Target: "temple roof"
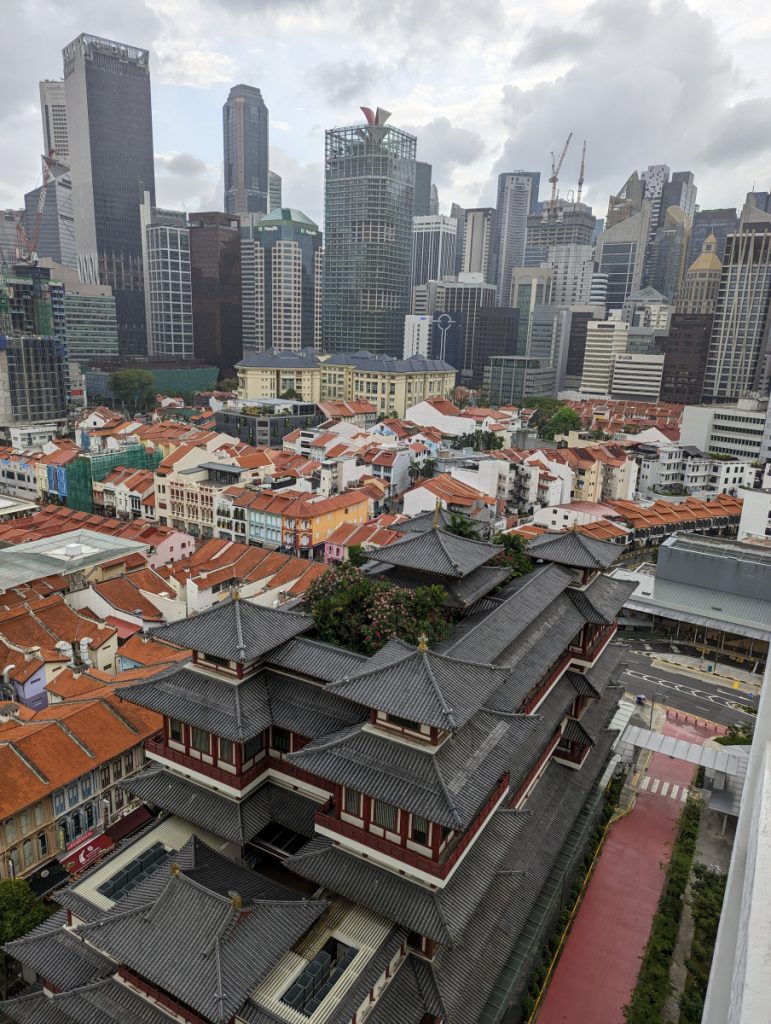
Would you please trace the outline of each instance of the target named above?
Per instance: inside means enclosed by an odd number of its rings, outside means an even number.
[[[452,608],[466,609],[488,594],[496,587],[503,583],[511,574],[508,566],[493,566],[483,565],[473,570],[465,576],[458,578],[444,577],[441,582],[447,594],[447,607]],[[386,581],[400,587],[414,590],[421,586],[436,584],[436,578],[429,571],[417,572],[416,570],[399,567],[386,567],[384,572],[377,574],[377,579]]]
[[[0,1006],[1,1019],[17,1024],[169,1024],[170,1017],[143,996],[135,993],[125,985],[111,978],[68,991],[51,995],[41,991],[4,1002]]]
[[[311,617],[295,612],[265,608],[246,599],[236,598],[219,604],[194,616],[160,628],[153,635],[168,642],[206,654],[242,663],[254,662],[290,639],[310,630],[313,625]]]
[[[394,524],[390,528],[398,532],[407,534],[428,532],[438,526],[446,530],[458,516],[441,507],[440,509],[423,512]]]
[[[433,528],[424,532],[410,533],[384,548],[376,549],[368,553],[371,561],[422,571],[435,575],[453,578],[462,578],[489,561],[503,550],[501,546],[457,536],[442,529]]]
[[[5,951],[58,989],[79,987],[104,978],[114,973],[114,963],[83,943],[64,927],[67,923],[67,911],[63,909],[58,911],[36,928],[21,938],[5,944]],[[0,1020],[5,1005],[0,1003]]]
[[[424,1024],[425,1020],[440,1019],[443,1015],[443,1011],[433,978],[430,965],[420,958],[409,955],[398,971],[395,977],[378,1000],[368,1018],[369,1024]]]
[[[161,895],[152,903],[75,928],[74,933],[216,1024],[230,1020],[254,987],[323,913],[328,904],[321,901],[264,901],[248,902],[215,893],[181,873],[171,874]]]
[[[491,666],[461,661],[429,650],[421,650],[392,639],[379,653],[377,666],[344,678],[330,685],[327,690],[341,695],[364,706],[449,731],[455,731],[465,724],[484,703],[486,697],[505,682],[506,673]]]
[[[636,590],[636,585],[633,581],[619,580],[600,574],[584,589],[569,588],[566,593],[587,622],[606,626],[614,622],[627,599]]]
[[[555,533],[546,533],[532,539],[527,546],[527,553],[534,558],[576,568],[604,570],[618,558],[621,552],[618,546],[609,542],[597,540],[577,531],[572,530]]]
[[[575,671],[568,671],[565,675],[578,694],[598,698],[602,696],[610,682],[616,678],[623,670],[624,650],[618,647],[610,647],[603,655],[597,664],[588,668],[582,673]]]
[[[321,641],[313,640],[303,636],[297,636],[272,652],[267,660],[271,665],[315,679],[332,682],[347,674],[351,674],[367,664],[367,655],[355,653]]]

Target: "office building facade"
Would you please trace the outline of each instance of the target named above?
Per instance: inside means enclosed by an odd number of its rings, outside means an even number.
[[[605,303],[608,310],[620,309],[629,294],[640,289],[642,282],[644,262],[652,207],[643,201],[641,211],[619,221],[602,233],[597,241],[595,253],[595,270],[598,274],[607,275],[607,282]]]
[[[703,250],[705,242],[710,235],[714,235],[716,240],[715,252],[722,264],[728,235],[736,231],[739,224],[739,217],[735,208],[721,208],[694,211],[687,263],[688,267],[697,259]]]
[[[410,277],[416,146],[416,137],[387,124],[387,116],[381,110],[365,124],[327,130],[325,134],[325,241],[323,300],[323,348],[328,351],[353,352],[365,349],[375,354],[400,354],[403,346],[404,316],[410,312]]]
[[[657,339],[657,350],[665,355],[660,400],[687,405],[700,403],[712,328],[712,315],[707,313],[683,313],[677,312],[672,315],[667,336]]]
[[[519,310],[518,325],[518,351],[526,351],[532,314],[537,305],[549,305],[552,301],[552,271],[550,267],[526,268],[515,268],[512,272],[511,291],[507,304]]]
[[[685,272],[683,283],[678,293],[676,304],[676,311],[681,314],[711,316],[714,312],[722,271],[722,263],[717,251],[719,243],[715,235],[711,233],[704,240],[701,252]]]
[[[61,341],[55,337],[16,333],[0,336],[0,436],[4,441],[23,448],[37,446],[44,440],[57,436],[66,426],[67,395],[66,352]]]
[[[457,221],[453,218],[442,215],[414,216],[412,231],[412,287],[424,284],[430,280],[441,280],[445,277],[454,275],[455,269],[457,230]]]
[[[41,109],[43,133],[43,151],[46,155],[54,151],[57,158],[65,162],[69,156],[69,140],[65,84],[63,80],[46,80],[39,83]]]
[[[493,208],[466,209],[463,239],[463,256],[461,273],[480,275],[487,284],[496,284],[495,257],[494,244],[496,212]]]
[[[73,207],[72,180],[69,170],[63,164],[55,164],[52,169],[53,177],[45,186],[41,186],[25,194],[25,230],[29,236],[33,232],[42,189],[46,188],[46,195],[40,223],[40,230],[37,243],[37,253],[39,258],[50,259],[64,266],[77,268],[78,264]]]
[[[465,233],[465,222],[466,210],[457,203],[451,203],[450,216],[456,220],[456,257],[454,273],[456,276],[463,272],[464,245]]]
[[[186,213],[155,208],[146,191],[141,211],[144,285],[145,284],[148,355],[154,359],[189,360],[194,359],[194,350],[190,242],[190,233]]]
[[[540,210],[527,216],[527,232],[524,261],[524,266],[539,266],[546,262],[551,248],[557,246],[592,246],[597,220],[589,206],[583,203],[572,202],[558,197],[555,201],[545,200]]]
[[[480,308],[478,315],[478,331],[471,362],[471,375],[464,381],[476,389],[483,386],[485,374],[485,368],[493,357],[523,354],[518,351],[518,327],[519,311],[509,306],[489,306]]]
[[[432,165],[422,161],[416,161],[415,169],[413,217],[426,217],[432,214],[431,204],[432,186]]]
[[[195,358],[220,369],[225,376],[231,376],[243,353],[241,335],[241,251],[238,219],[218,211],[189,215],[193,329]]]
[[[320,321],[322,237],[317,225],[300,211],[289,208],[279,208],[260,218],[254,218],[241,225],[241,268],[243,347],[245,352],[269,349],[298,352],[302,349],[320,348]]]
[[[495,239],[496,253],[496,281],[500,302],[507,302],[513,268],[524,266],[528,219],[537,209],[540,178],[539,172],[514,171],[499,174],[498,181]]]
[[[607,320],[588,323],[580,390],[583,395],[609,396],[611,392],[615,357],[626,352],[627,345],[628,325],[618,317],[612,317]]]
[[[480,274],[461,275],[460,280],[430,281],[425,285],[416,287],[413,294],[413,312],[417,314],[429,314],[433,312],[437,318],[442,313],[448,314],[454,319],[460,319],[463,326],[463,350],[455,357],[456,363],[449,359],[464,378],[472,376],[476,358],[475,354],[480,330],[480,312],[482,308],[496,306],[497,290],[494,285],[484,282]]]
[[[610,395],[614,399],[636,401],[659,402],[665,358],[663,354],[648,354],[625,352],[616,355],[613,361]]]
[[[63,50],[76,243],[82,281],[110,285],[115,297],[121,355],[144,355],[147,347],[139,207],[145,190],[155,197],[149,51],[83,33]]]
[[[268,176],[268,212],[282,208],[282,177],[270,169]]]
[[[232,87],[223,108],[224,200],[225,212],[231,215],[267,212],[269,199],[269,113],[259,88],[242,84]]]

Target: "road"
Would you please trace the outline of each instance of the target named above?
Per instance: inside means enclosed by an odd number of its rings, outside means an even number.
[[[688,674],[652,666],[651,658],[641,651],[636,642],[621,641],[619,645],[624,647],[627,667],[620,677],[620,681],[629,693],[642,694],[660,704],[665,704],[680,711],[725,725],[754,720],[755,715],[740,708],[754,706],[756,702],[752,694],[733,689],[726,683],[713,683]]]

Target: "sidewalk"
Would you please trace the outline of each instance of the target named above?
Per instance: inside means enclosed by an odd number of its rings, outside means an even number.
[[[645,789],[640,788],[633,810],[611,828],[537,1018],[539,1024],[623,1024],[623,1009],[635,986],[642,956],[664,881],[666,869],[683,804],[695,772],[694,766],[654,753],[647,766]],[[699,743],[715,735],[708,730],[682,721],[665,721],[663,733]]]
[[[669,668],[707,681],[756,695],[760,693],[762,678],[762,674],[755,674],[742,669],[731,666],[720,664],[715,665],[713,671],[707,671],[702,667],[705,663],[705,659],[689,656],[652,652],[650,656],[653,667],[665,669]]]

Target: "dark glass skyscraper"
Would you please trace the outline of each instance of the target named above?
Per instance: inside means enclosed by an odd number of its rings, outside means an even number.
[[[259,88],[241,84],[232,87],[223,109],[225,209],[228,214],[268,213],[269,181],[269,113]]]
[[[219,367],[225,376],[232,376],[234,366],[241,360],[243,353],[241,334],[241,248],[238,219],[219,212],[205,212],[189,215],[189,227],[194,353],[196,358],[210,365]]]
[[[154,200],[154,176],[149,51],[83,33],[63,50],[75,231],[80,275],[85,282],[111,285],[114,292],[121,354],[146,354],[146,335],[139,207],[146,189]]]
[[[366,112],[371,123],[327,130],[325,142],[325,248],[322,346],[327,351],[355,352],[364,349],[376,354],[402,355],[405,314],[410,313],[410,277],[412,221],[414,195],[416,138],[385,123],[388,115],[380,110],[377,115]]]

